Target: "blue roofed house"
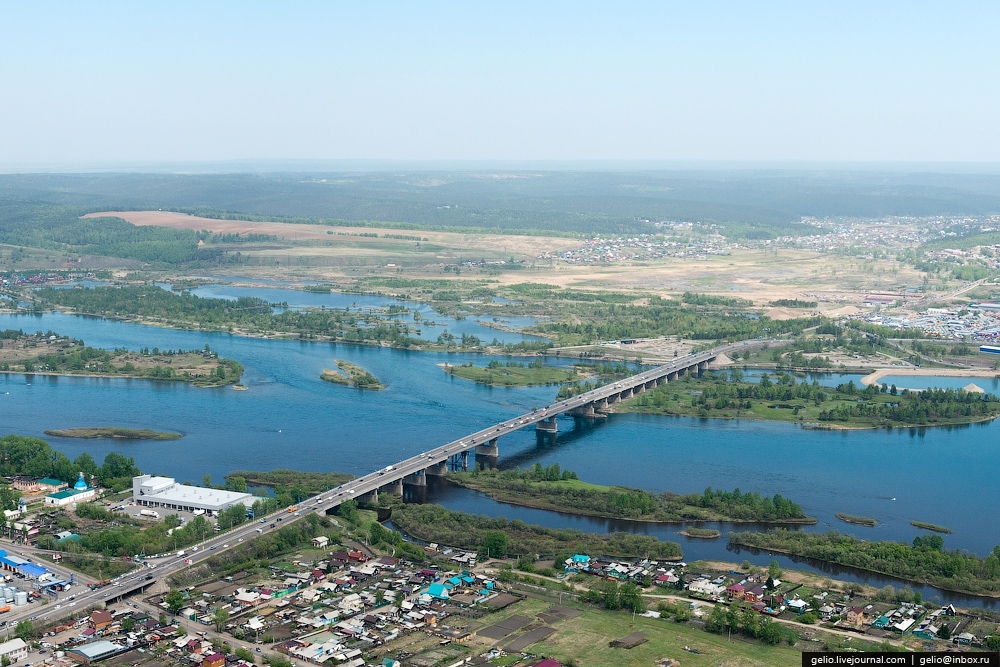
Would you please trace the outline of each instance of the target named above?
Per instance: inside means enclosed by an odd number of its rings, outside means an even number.
[[[445,584],[435,583],[429,586],[427,593],[432,597],[438,599],[446,600],[450,598],[448,587]]]

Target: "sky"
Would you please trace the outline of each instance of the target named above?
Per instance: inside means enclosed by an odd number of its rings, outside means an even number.
[[[0,167],[49,168],[91,165],[242,160],[363,160],[1000,162],[1000,49],[996,48],[1000,2],[953,2],[453,2],[27,2],[0,3]]]

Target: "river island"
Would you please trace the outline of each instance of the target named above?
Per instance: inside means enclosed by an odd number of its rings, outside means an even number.
[[[148,429],[138,429],[119,427],[84,427],[80,428],[58,429],[45,430],[44,434],[56,437],[90,439],[112,439],[168,441],[180,439],[182,434],[170,432],[161,432]]]
[[[593,484],[579,480],[577,475],[554,464],[545,468],[537,464],[526,471],[514,470],[478,469],[474,471],[449,473],[449,481],[485,494],[499,502],[578,515],[637,520],[658,523],[680,523],[690,521],[716,521],[782,524],[816,524],[816,519],[805,514],[799,505],[777,494],[772,497],[763,497],[756,493],[742,493],[738,489],[731,492],[708,489],[704,492],[684,495],[667,492],[658,494],[641,489]]]
[[[384,385],[371,373],[357,365],[343,360],[335,360],[338,370],[330,369],[324,369],[320,376],[322,380],[336,384],[351,386],[361,389],[380,390],[385,389]]]
[[[51,331],[28,334],[21,330],[8,329],[0,332],[0,372],[48,375],[139,378],[188,382],[199,387],[217,387],[237,383],[242,375],[244,367],[234,360],[221,358],[206,345],[202,350],[171,350],[143,347],[138,352],[119,347],[112,351],[85,346],[83,341],[60,335]]]
[[[791,374],[779,371],[774,377],[762,376],[759,383],[744,381],[742,371],[734,369],[728,373],[707,373],[701,377],[688,376],[611,407],[610,411],[690,417],[732,419],[756,419],[797,423],[812,428],[864,428],[954,425],[988,421],[1000,416],[1000,398],[993,394],[947,389],[930,389],[917,392],[882,385],[858,386],[851,380],[834,388],[822,386],[817,382],[799,381]]]

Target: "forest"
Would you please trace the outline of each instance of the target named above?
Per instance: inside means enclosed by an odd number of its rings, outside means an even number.
[[[951,550],[944,548],[944,540],[938,535],[917,536],[911,544],[887,541],[868,541],[834,531],[819,533],[776,529],[768,532],[739,532],[729,534],[730,544],[736,547],[761,549],[819,560],[887,575],[914,582],[925,583],[947,590],[981,595],[1000,596],[1000,545],[984,558],[963,550]]]

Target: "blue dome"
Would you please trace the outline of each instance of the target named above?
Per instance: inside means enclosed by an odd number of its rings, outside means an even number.
[[[83,472],[79,472],[79,477],[77,481],[74,486],[74,490],[85,490],[89,487],[84,480]]]

